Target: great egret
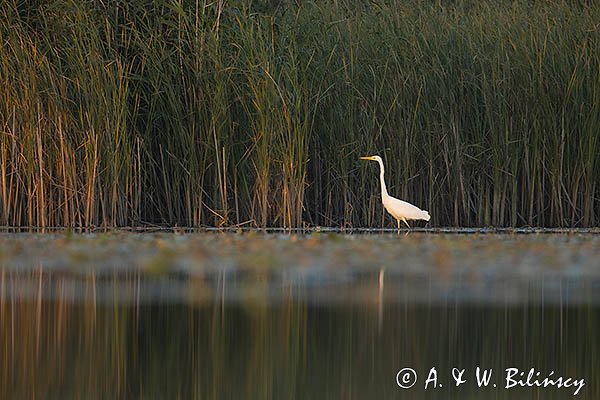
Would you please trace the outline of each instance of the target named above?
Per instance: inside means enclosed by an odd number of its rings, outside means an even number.
[[[380,156],[376,155],[374,156],[360,157],[361,160],[377,161],[380,166],[380,178],[382,202],[384,207],[397,221],[398,227],[398,231],[400,231],[400,221],[404,222],[410,230],[410,226],[406,220],[423,220],[428,221],[430,220],[430,216],[428,212],[417,207],[409,203],[393,197],[388,194],[384,178],[384,165]]]

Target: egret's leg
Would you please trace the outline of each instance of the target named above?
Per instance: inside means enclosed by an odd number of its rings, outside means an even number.
[[[397,228],[398,226],[397,234],[400,234],[401,224],[400,225],[400,221],[398,218],[397,223]]]
[[[410,226],[405,218],[402,218],[402,220],[406,225],[409,231],[411,228]]]

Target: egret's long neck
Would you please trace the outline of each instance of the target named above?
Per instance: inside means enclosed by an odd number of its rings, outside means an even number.
[[[389,196],[387,190],[385,181],[384,176],[385,169],[382,161],[378,160],[378,162],[380,166],[380,178],[381,188],[382,198],[385,197]]]

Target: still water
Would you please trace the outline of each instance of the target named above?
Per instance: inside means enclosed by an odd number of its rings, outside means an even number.
[[[143,234],[121,233],[79,235],[15,233],[0,235],[0,399],[542,399],[600,399],[600,236],[591,234],[469,235],[412,233],[408,236],[319,234],[303,235],[257,234]],[[488,383],[477,383],[477,367],[492,373]],[[554,383],[538,388],[546,378]],[[559,381],[571,387],[557,387]]]

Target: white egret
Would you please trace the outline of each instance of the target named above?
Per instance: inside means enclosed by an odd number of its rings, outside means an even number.
[[[411,204],[393,197],[388,194],[384,178],[384,165],[380,156],[376,155],[375,156],[359,157],[362,160],[378,161],[380,168],[380,177],[382,202],[384,207],[397,221],[398,227],[398,231],[400,231],[400,225],[401,221],[405,223],[410,230],[410,226],[406,220],[421,220],[430,221],[430,216],[428,211],[422,210]]]

